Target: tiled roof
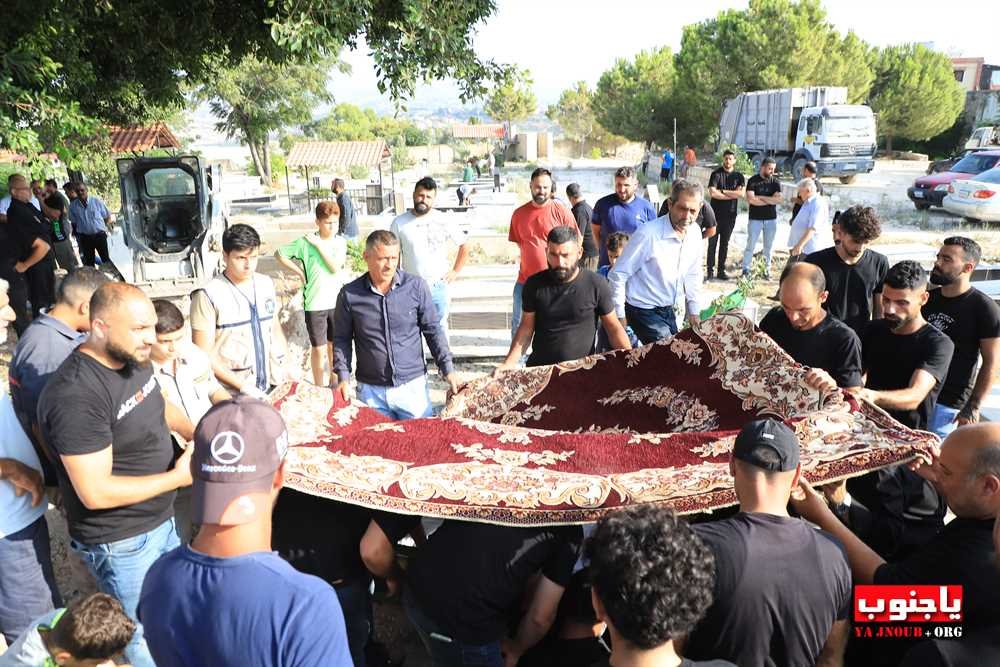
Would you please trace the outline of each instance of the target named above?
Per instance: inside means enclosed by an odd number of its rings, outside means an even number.
[[[456,124],[452,126],[452,136],[457,139],[503,139],[505,135],[504,125],[500,124]]]
[[[384,139],[369,141],[324,142],[320,141],[298,142],[294,144],[286,159],[287,167],[348,167],[357,165],[364,166],[376,166],[383,159],[390,156],[390,151]]]
[[[14,152],[8,149],[0,149],[0,163],[22,163],[28,160],[27,156]],[[57,154],[53,153],[41,153],[38,157],[52,161],[58,160]]]
[[[110,127],[111,149],[113,153],[143,152],[155,148],[180,148],[181,146],[178,140],[164,122],[158,122],[150,126]]]

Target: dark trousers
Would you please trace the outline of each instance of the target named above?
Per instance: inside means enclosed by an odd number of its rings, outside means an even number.
[[[483,644],[468,644],[445,634],[445,631],[420,608],[411,591],[405,590],[403,600],[403,605],[407,615],[430,656],[434,667],[503,667],[504,663],[499,640]]]
[[[28,269],[25,274],[28,284],[29,296],[31,303],[32,318],[37,317],[43,311],[51,307],[55,302],[55,255],[51,250],[46,257]]]
[[[711,276],[717,265],[720,273],[725,271],[729,244],[736,222],[735,218],[728,219],[717,216],[717,233],[708,239],[707,266],[707,275]],[[716,250],[718,247],[718,262],[716,265]]]
[[[106,233],[101,232],[96,234],[78,234],[78,243],[83,265],[92,267],[95,266],[95,251],[100,256],[102,263],[106,263],[110,262]]]
[[[626,303],[625,308],[626,321],[643,344],[648,344],[675,335],[678,330],[673,306],[666,306],[649,309],[639,308]]]
[[[354,667],[366,667],[365,651],[373,632],[373,611],[370,587],[372,582],[370,578],[362,578],[348,581],[334,586],[344,617],[349,649],[354,663]]]
[[[0,278],[9,282],[8,294],[10,305],[14,312],[16,317],[14,324],[15,330],[19,337],[30,324],[31,318],[27,303],[29,298],[28,285],[25,275],[17,272],[12,264],[0,267]]]

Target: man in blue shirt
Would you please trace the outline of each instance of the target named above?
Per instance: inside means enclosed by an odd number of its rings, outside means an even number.
[[[635,168],[630,167],[621,167],[614,172],[615,192],[599,199],[594,207],[591,222],[594,239],[600,250],[600,267],[608,263],[606,239],[613,233],[620,232],[630,235],[640,226],[646,222],[657,218],[656,210],[649,201],[636,195],[638,184]]]
[[[333,180],[331,189],[336,198],[340,213],[338,229],[338,235],[342,236],[350,240],[358,239],[359,231],[357,223],[356,212],[351,197],[346,191],[343,179],[338,178]]]
[[[268,665],[274,667],[351,667],[343,614],[335,590],[320,578],[298,572],[271,550],[272,510],[284,480],[288,435],[281,415],[270,405],[244,395],[212,407],[199,423],[195,433],[192,458],[192,519],[202,526],[192,543],[167,552],[149,569],[143,584],[138,613],[143,623],[149,649],[159,667],[198,665]]]
[[[393,232],[377,229],[368,236],[364,253],[369,271],[343,287],[338,297],[334,315],[334,369],[338,382],[337,389],[345,400],[351,399],[350,379],[353,342],[357,355],[358,397],[369,406],[394,419],[427,417],[432,414],[421,337],[425,339],[441,373],[455,392],[458,386],[448,342],[436,311],[428,283],[418,276],[398,270],[400,242]]]
[[[55,305],[47,313],[39,315],[25,331],[18,341],[9,368],[10,389],[15,412],[27,436],[31,439],[40,458],[47,486],[55,486],[57,482],[51,460],[52,456],[43,450],[38,437],[37,405],[41,394],[51,376],[82,341],[90,329],[90,300],[94,292],[110,278],[93,267],[82,267],[68,274],[60,284]]]
[[[672,180],[672,174],[674,163],[674,156],[671,150],[668,148],[663,151],[660,175],[660,181]]]
[[[110,262],[107,240],[107,236],[112,227],[112,220],[110,212],[102,200],[95,196],[89,196],[87,186],[80,182],[77,186],[77,198],[70,203],[70,217],[75,229],[83,264],[87,266],[95,266],[95,251],[99,253],[102,263]]]

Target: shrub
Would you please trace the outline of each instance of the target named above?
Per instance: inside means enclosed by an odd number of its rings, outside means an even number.
[[[355,180],[368,180],[370,173],[370,168],[362,165],[354,165],[350,167],[349,173],[351,178]]]
[[[736,154],[735,171],[742,173],[746,176],[752,176],[755,172],[752,161],[744,150],[735,144],[720,146],[715,156],[716,163],[722,165],[722,155],[725,149],[731,150]]]
[[[347,243],[347,254],[348,264],[351,271],[357,274],[365,273],[368,269],[363,256],[364,246],[364,242],[360,240],[349,240]]]

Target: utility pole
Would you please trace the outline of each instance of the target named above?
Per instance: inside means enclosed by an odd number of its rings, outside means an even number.
[[[678,156],[677,147],[677,121],[675,116],[673,119],[673,144],[674,166],[674,171],[676,174]]]

